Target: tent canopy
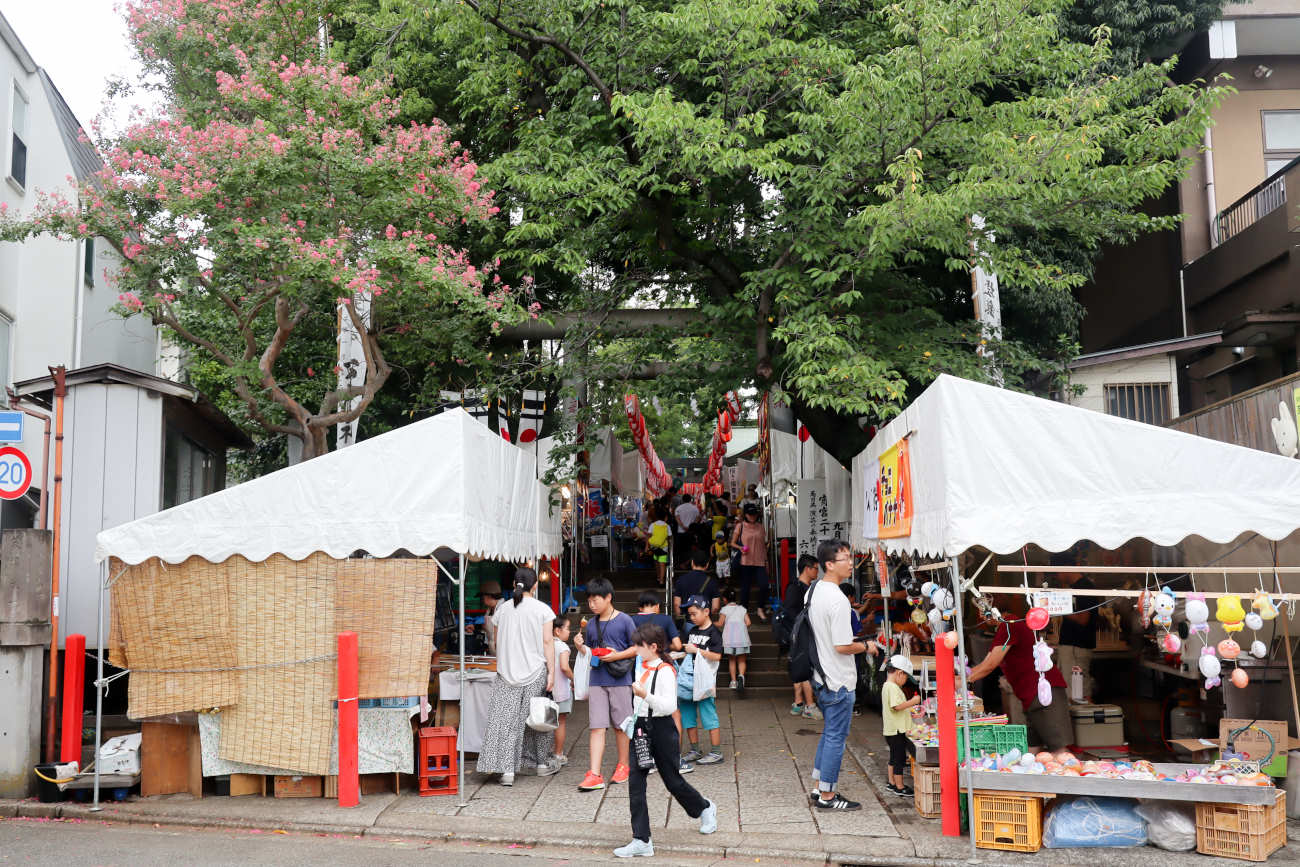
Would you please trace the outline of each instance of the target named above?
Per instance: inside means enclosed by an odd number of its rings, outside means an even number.
[[[561,553],[559,518],[551,514],[546,488],[537,481],[534,454],[509,443],[458,408],[173,508],[97,534],[96,560],[114,557],[135,565],[155,556],[174,564],[196,555],[216,564],[236,554],[256,563],[278,553],[298,561],[319,550],[339,560],[361,550],[382,558],[402,548],[421,557],[444,547],[463,554],[517,560]]]
[[[1086,538],[1110,550],[1138,536],[1160,545],[1174,545],[1192,534],[1222,544],[1250,531],[1278,541],[1300,528],[1300,461],[1112,416],[942,374],[853,461],[853,539],[862,545],[875,543],[876,527],[865,525],[866,499],[878,476],[880,455],[908,437],[914,517],[910,536],[880,540],[888,551],[952,557],[976,545],[1006,555],[1028,544],[1059,552]]]

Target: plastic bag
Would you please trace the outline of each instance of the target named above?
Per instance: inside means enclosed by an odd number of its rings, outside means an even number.
[[[1043,845],[1049,848],[1098,847],[1132,847],[1145,845],[1148,839],[1145,820],[1137,813],[1135,801],[1129,799],[1081,797],[1058,805],[1048,815],[1043,834]]]
[[[588,699],[591,668],[590,661],[591,655],[589,650],[585,645],[578,649],[576,661],[571,667],[574,673],[572,687],[573,699],[577,701],[583,701]]]
[[[558,704],[548,696],[535,696],[530,699],[530,709],[526,721],[527,727],[537,732],[549,732],[558,729]]]
[[[1196,847],[1195,805],[1174,802],[1150,801],[1139,804],[1136,811],[1147,823],[1148,842],[1157,847],[1169,851],[1190,851]]]
[[[693,700],[700,701],[716,695],[716,682],[719,665],[721,660],[715,661],[709,661],[697,653],[695,657],[693,689]]]

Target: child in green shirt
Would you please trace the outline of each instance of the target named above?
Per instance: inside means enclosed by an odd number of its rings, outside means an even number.
[[[913,788],[905,784],[908,758],[915,755],[915,747],[907,735],[912,723],[909,709],[921,702],[919,693],[911,699],[906,698],[902,688],[914,671],[911,661],[902,655],[895,655],[886,663],[887,678],[882,691],[882,706],[883,732],[890,749],[890,780],[886,789],[897,795],[908,797],[915,795]]]

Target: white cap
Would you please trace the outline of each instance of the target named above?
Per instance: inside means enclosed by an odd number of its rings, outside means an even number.
[[[904,656],[900,654],[891,657],[888,664],[894,669],[903,671],[910,676],[914,674],[914,669],[911,660]]]

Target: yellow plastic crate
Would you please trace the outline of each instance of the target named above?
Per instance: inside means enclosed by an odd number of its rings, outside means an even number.
[[[1206,803],[1196,803],[1197,851],[1202,854],[1260,862],[1266,861],[1270,855],[1286,845],[1286,793],[1280,789],[1274,805],[1245,805]]]
[[[980,848],[1021,852],[1037,852],[1042,846],[1042,803],[1039,796],[984,792],[977,790],[974,794],[973,823],[976,846]]]

